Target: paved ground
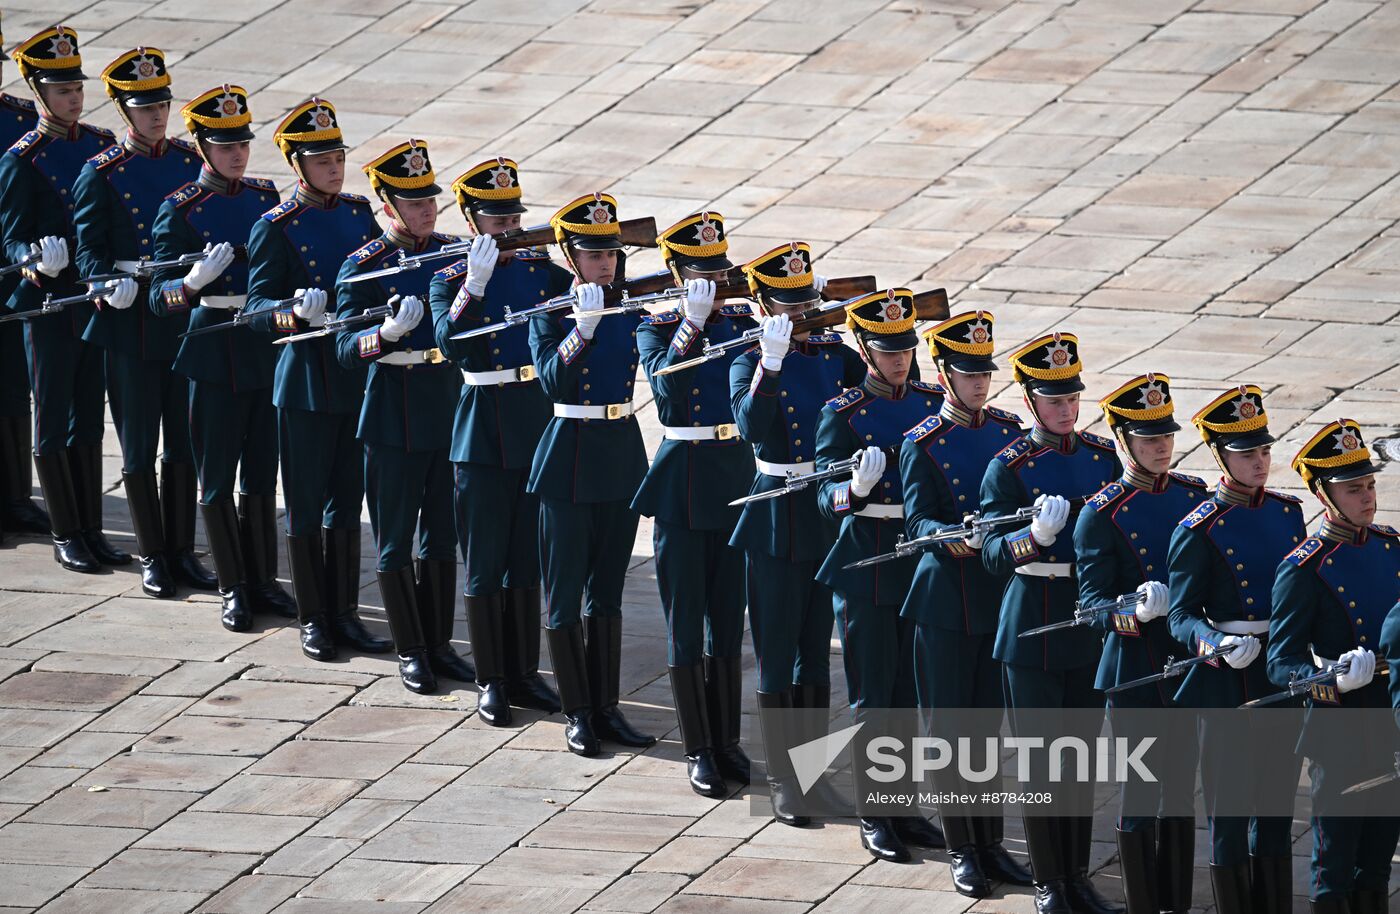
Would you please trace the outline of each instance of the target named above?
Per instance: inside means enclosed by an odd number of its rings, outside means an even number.
[[[654,213],[661,225],[703,206],[725,213],[740,258],[795,237],[811,241],[826,275],[875,271],[886,284],[945,285],[959,305],[994,307],[1004,349],[1057,326],[1079,333],[1092,396],[1145,369],[1168,373],[1187,416],[1222,386],[1248,381],[1264,385],[1283,464],[1317,423],[1344,415],[1400,445],[1400,230],[1400,3],[1323,0],[960,0],[727,0],[706,4],[662,0],[414,2],[315,0],[28,2],[4,4],[10,43],[60,19],[80,31],[92,75],[121,50],[147,42],[167,50],[181,99],[226,80],[246,86],[262,130],[253,169],[285,184],[288,176],[267,135],[284,110],[311,92],[335,101],[360,162],[407,135],[428,139],[442,177],[493,154],[516,157],[538,220],[575,195],[605,188],[619,196],[624,217]],[[44,544],[30,539],[0,550],[0,878],[0,911],[401,912],[733,911],[745,914],[966,909],[937,853],[907,867],[870,863],[849,823],[797,831],[752,816],[743,797],[715,803],[688,792],[673,737],[649,753],[582,760],[563,752],[559,719],[525,718],[514,730],[489,730],[472,715],[472,694],[410,698],[382,658],[315,666],[299,657],[294,631],[223,632],[211,599],[146,600],[130,570],[91,578],[57,571]],[[663,637],[644,524],[629,589],[624,684],[634,720],[672,731]],[[109,431],[107,525],[120,542],[133,546]],[[1383,520],[1400,524],[1400,471],[1382,473]],[[1105,888],[1116,891],[1106,820],[1095,850]],[[970,906],[972,911],[1030,911],[1022,893]],[[1299,822],[1295,884],[1302,888],[1310,839]],[[1182,468],[1209,472],[1209,455],[1194,445]],[[94,121],[117,121],[93,86]],[[377,619],[379,598],[367,572],[363,602]],[[1297,479],[1281,465],[1274,483],[1293,490]],[[1210,903],[1204,871],[1198,871],[1197,901]]]

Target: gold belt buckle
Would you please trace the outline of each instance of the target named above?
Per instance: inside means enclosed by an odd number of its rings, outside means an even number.
[[[621,418],[625,415],[623,411],[627,404],[607,404],[605,407],[605,415],[607,419],[612,420]]]
[[[737,423],[727,423],[715,426],[715,439],[721,441],[736,437],[737,433]]]
[[[423,351],[422,356],[423,362],[427,364],[438,364],[447,361],[438,348],[432,348]]]
[[[536,368],[532,365],[525,365],[516,369],[516,379],[523,382],[528,381],[532,381],[536,379],[537,375]]]

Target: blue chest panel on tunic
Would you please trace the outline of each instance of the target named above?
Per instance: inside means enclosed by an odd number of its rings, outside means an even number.
[[[37,117],[33,107],[26,107],[18,100],[11,101],[8,97],[0,105],[0,144],[7,148],[35,126]]]
[[[548,298],[547,289],[548,274],[544,268],[522,259],[512,259],[496,268],[486,288],[483,310],[490,323],[495,324],[502,322],[506,308],[518,311],[539,304]],[[493,370],[513,368],[530,364],[529,327],[527,322],[488,335]],[[457,294],[465,294],[465,272]]]
[[[925,451],[941,472],[961,511],[975,510],[979,503],[981,483],[991,458],[1019,436],[1019,431],[1009,425],[989,420],[978,428],[963,427],[945,420],[936,430],[921,441]]]
[[[1223,557],[1236,586],[1235,593],[1242,613],[1251,618],[1255,616],[1267,618],[1271,610],[1273,584],[1279,563],[1302,541],[1304,529],[1300,506],[1266,497],[1263,504],[1256,508],[1237,506],[1217,513],[1205,534]]]
[[[902,503],[902,486],[897,457],[897,446],[902,443],[904,433],[937,411],[941,405],[940,397],[933,393],[912,388],[904,398],[895,400],[867,395],[860,403],[847,409],[844,414],[862,446],[895,447],[895,455],[887,461],[886,471],[877,490],[887,497]]]
[[[1349,643],[1373,644],[1378,642],[1381,628],[1389,612],[1400,596],[1400,540],[1372,533],[1362,546],[1344,545],[1328,553],[1318,566],[1318,574],[1326,585],[1329,593],[1345,613],[1352,627],[1354,636],[1366,636],[1366,642],[1359,642],[1356,637]]]
[[[426,269],[413,270],[371,281],[379,287],[383,297],[376,304],[382,304],[394,295],[417,296],[423,304],[425,313],[424,319],[402,340],[408,349],[423,350],[434,348],[436,344],[433,321],[428,313],[428,290],[434,274]],[[383,250],[359,263],[359,272],[366,272],[388,266],[397,262],[399,248],[385,236],[380,236],[383,243]],[[435,251],[454,240],[448,236],[434,234],[423,251],[410,253],[422,253]]]
[[[742,351],[742,347],[735,347],[723,356],[697,367],[691,376],[684,404],[685,415],[675,417],[681,425],[712,426],[734,422],[728,384],[730,366]],[[745,330],[728,317],[720,317],[708,326],[707,339],[714,345],[740,337]]]
[[[230,242],[236,245],[246,244],[251,227],[261,214],[276,204],[277,200],[274,194],[265,194],[246,188],[239,193],[229,196],[207,193],[181,210],[200,239],[206,243]],[[247,293],[248,267],[246,257],[236,258],[216,281],[201,291],[205,295],[239,295]]]
[[[1051,450],[1033,451],[1018,465],[1018,475],[1032,500],[1040,494],[1057,494],[1071,500],[1092,496],[1110,482],[1118,474],[1111,454],[1082,444],[1072,453],[1066,454]]]
[[[70,141],[44,138],[42,146],[27,156],[32,165],[46,178],[55,195],[65,206],[62,216],[64,223],[71,225],[73,212],[72,186],[87,159],[99,153],[110,144],[99,137],[83,130],[78,139]]]
[[[349,253],[359,248],[379,233],[369,206],[342,202],[327,210],[304,206],[276,223],[283,229],[303,267],[312,286],[330,290],[335,282],[339,268]]]
[[[119,162],[100,171],[116,193],[124,212],[130,220],[129,231],[141,256],[148,256],[151,251],[150,235],[158,210],[166,195],[198,177],[200,165],[196,156],[181,149],[173,147],[159,159],[136,155],[127,155]]]
[[[1164,492],[1155,494],[1141,489],[1135,490],[1109,507],[1111,520],[1130,548],[1144,580],[1166,581],[1168,548],[1172,534],[1180,520],[1205,499],[1207,493],[1173,481]]]
[[[827,400],[841,393],[843,365],[839,353],[823,351],[824,347],[813,347],[813,353],[792,352],[784,359],[780,375],[779,402],[779,421],[783,434],[777,441],[773,434],[766,435],[757,450],[757,456],[763,460],[780,463],[799,462],[809,463],[814,459],[817,427],[821,411]],[[785,445],[786,451],[778,450]]]
[[[640,318],[635,315],[616,315],[603,318],[596,329],[589,347],[587,362],[568,401],[573,404],[598,405],[621,403],[631,400],[638,362],[635,333]],[[564,327],[572,329],[574,323],[572,318],[562,318]]]

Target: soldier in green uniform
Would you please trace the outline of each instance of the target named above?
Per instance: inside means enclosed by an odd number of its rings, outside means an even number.
[[[278,409],[278,436],[286,511],[286,540],[303,653],[314,660],[333,660],[340,645],[371,653],[387,653],[392,644],[369,633],[358,615],[360,552],[360,510],[364,495],[363,450],[355,434],[365,386],[364,366],[344,367],[337,360],[334,337],[324,336],[281,346],[274,377],[273,404]],[[296,106],[277,127],[273,138],[298,178],[293,197],[270,210],[254,223],[249,238],[248,310],[252,313],[275,312],[274,333],[306,332],[324,325],[329,289],[347,255],[380,234],[371,206],[365,197],[341,192],[345,174],[345,146],[333,104],[315,97]],[[299,298],[288,312],[279,302]]]
[[[16,321],[0,324],[0,531],[32,535],[48,535],[51,530],[50,517],[32,499],[33,480],[32,411],[24,345],[24,331]],[[7,148],[33,128],[36,122],[35,102],[0,92],[0,147]],[[0,278],[0,304],[8,301],[21,277],[13,273]]]
[[[904,495],[907,536],[920,538],[955,526],[978,505],[978,488],[990,459],[1022,433],[1019,416],[986,404],[994,370],[994,315],[980,310],[954,316],[923,333],[938,373],[944,399],[938,413],[906,431],[900,453],[900,474]],[[913,669],[919,708],[928,709],[933,733],[939,730],[940,711],[958,721],[960,709],[999,709],[1003,708],[1002,670],[992,654],[1005,577],[991,574],[980,560],[981,536],[932,547],[919,557],[902,615],[913,623]],[[992,881],[1031,886],[1031,875],[1003,848],[1003,820],[998,811],[974,815],[963,809],[943,808],[940,817],[950,859],[952,882],[958,893],[977,898],[989,896]],[[970,794],[975,791],[959,779],[949,779],[941,792]],[[995,736],[1001,728],[988,725],[986,736]]]
[[[465,382],[457,405],[450,456],[454,473],[456,530],[465,570],[464,599],[479,692],[478,714],[491,725],[510,725],[511,703],[552,713],[559,710],[558,697],[538,675],[541,618],[537,497],[526,491],[528,469],[552,410],[531,362],[527,326],[519,325],[469,339],[451,340],[452,335],[504,319],[505,311],[529,308],[569,285],[573,276],[538,249],[499,253],[493,234],[519,228],[524,208],[517,164],[500,156],[470,168],[453,182],[452,190],[474,236],[469,256],[438,272],[431,281],[429,299],[438,347],[461,367]]]
[[[732,269],[722,214],[707,212],[689,215],[662,232],[657,241],[670,271],[687,290],[683,306],[644,318],[637,331],[639,353],[650,380],[664,437],[631,508],[654,519],[653,543],[659,589],[668,632],[668,667],[691,788],[705,797],[726,796],[725,777],[748,783],[750,762],[739,745],[744,615],[743,554],[728,542],[740,511],[727,503],[743,495],[754,472],[752,452],[737,435],[728,388],[729,367],[741,348],[691,368],[658,376],[655,371],[697,355],[705,346],[733,340],[755,325],[748,305],[715,303],[715,281],[723,281]]]
[[[1086,608],[1112,603],[1122,595],[1141,594],[1141,604],[1094,617],[1092,625],[1107,634],[1095,685],[1102,690],[1158,672],[1170,658],[1182,656],[1184,648],[1173,639],[1167,622],[1167,546],[1176,523],[1208,496],[1203,479],[1170,471],[1177,430],[1168,377],[1151,373],[1131,379],[1099,402],[1125,463],[1124,475],[1089,499],[1076,524],[1074,534],[1080,601]],[[1154,765],[1164,754],[1187,755],[1196,743],[1192,728],[1171,728],[1185,716],[1166,713],[1157,716],[1161,726],[1146,727],[1144,710],[1172,707],[1168,681],[1110,695],[1109,710],[1115,735],[1134,742],[1154,736],[1157,741],[1145,758],[1150,769],[1164,772],[1159,782],[1129,781],[1123,788],[1117,838],[1128,914],[1186,913],[1191,906],[1194,859],[1193,765]],[[1150,806],[1156,815],[1141,812]]]
[[[452,412],[461,387],[461,374],[434,345],[432,323],[422,320],[431,274],[412,272],[354,283],[345,281],[356,274],[387,266],[398,253],[429,253],[459,239],[436,231],[438,185],[425,142],[412,140],[396,145],[363,167],[390,223],[385,233],[352,253],[340,268],[337,289],[337,318],[346,319],[390,302],[396,308],[380,325],[339,331],[337,342],[339,362],[350,371],[368,365],[367,386],[356,435],[364,444],[367,501],[378,554],[378,579],[405,689],[420,693],[434,693],[439,676],[471,683],[477,672],[452,647],[456,598],[456,561],[452,511],[452,477],[448,458],[452,432]],[[415,529],[419,539],[417,575],[412,561]]]
[[[1385,656],[1382,628],[1400,591],[1400,537],[1393,528],[1375,523],[1377,468],[1356,421],[1345,419],[1327,424],[1302,447],[1291,465],[1325,507],[1317,533],[1304,540],[1279,566],[1273,587],[1267,668],[1274,685],[1287,686],[1291,676],[1306,677],[1332,662],[1347,661],[1351,666],[1331,684],[1315,685],[1308,696],[1309,712],[1297,750],[1308,758],[1314,811],[1310,891],[1313,914],[1380,914],[1388,910],[1391,861],[1400,837],[1400,816],[1376,814],[1381,808],[1393,811],[1400,796],[1400,785],[1394,782],[1355,798],[1341,797],[1340,790],[1390,769],[1400,742],[1394,730],[1358,728],[1344,744],[1315,732],[1312,721],[1330,713],[1329,708],[1388,708],[1397,677],[1392,665],[1389,689],[1384,675],[1376,675],[1376,649]]]
[[[178,327],[187,320],[190,330],[228,324],[228,328],[182,339],[172,370],[190,380],[189,411],[192,446],[201,489],[201,505],[222,598],[221,623],[232,632],[251,628],[254,611],[294,618],[295,604],[276,581],[277,545],[275,529],[276,443],[275,418],[270,397],[274,357],[270,343],[253,328],[273,326],[270,313],[237,327],[234,316],[246,306],[247,262],[235,260],[235,245],[242,246],[253,223],[279,200],[270,181],[244,177],[253,135],[245,90],[226,84],[200,94],[181,110],[204,162],[197,179],[167,195],[154,221],[151,243],[156,261],[204,253],[192,266],[166,267],[152,277],[149,306]],[[238,514],[234,508],[235,478],[242,501]]]
[[[887,709],[913,709],[918,701],[913,680],[913,623],[899,614],[909,590],[916,561],[910,556],[866,569],[843,569],[846,564],[890,550],[905,528],[903,493],[897,462],[888,458],[908,430],[939,411],[943,390],[910,377],[918,336],[912,331],[916,319],[912,291],[901,288],[867,294],[845,305],[846,319],[868,371],[859,385],[827,401],[818,420],[815,464],[822,467],[858,456],[860,462],[850,477],[823,480],[816,503],[823,517],[840,525],[836,541],[815,577],[833,591],[837,629],[841,639],[849,700],[857,722],[873,722],[858,736],[858,747],[878,735],[891,735],[900,718],[880,714]],[[943,834],[920,814],[884,815],[881,804],[866,800],[874,785],[864,783],[857,764],[857,809],[860,814],[861,843],[877,859],[905,862],[911,858],[906,845],[929,848],[944,847]],[[856,758],[866,757],[857,747]]]
[[[1169,623],[1173,637],[1195,655],[1230,648],[1228,655],[1189,669],[1174,697],[1176,705],[1192,708],[1231,708],[1274,692],[1263,663],[1255,663],[1269,638],[1270,592],[1281,558],[1301,543],[1306,534],[1299,499],[1266,489],[1274,438],[1269,433],[1261,388],[1242,384],[1217,396],[1192,418],[1223,473],[1213,495],[1179,521],[1169,540]],[[1238,806],[1242,799],[1219,785],[1238,774],[1238,761],[1231,750],[1239,734],[1216,730],[1235,726],[1236,720],[1203,714],[1199,727],[1201,784],[1211,843],[1210,872],[1217,908],[1227,914],[1249,909],[1266,914],[1291,911],[1290,815],[1237,816],[1216,813],[1217,800]],[[1250,779],[1257,799],[1274,809],[1291,806],[1301,764],[1290,743],[1264,732],[1255,740],[1259,758],[1272,759]]]
[[[174,597],[177,583],[203,590],[215,589],[218,581],[194,558],[195,476],[189,431],[187,379],[171,370],[186,320],[160,317],[148,308],[149,285],[130,298],[115,297],[93,313],[83,339],[106,350],[106,383],[115,426],[122,450],[123,481],[138,548],[143,591],[156,597]],[[200,157],[191,144],[165,137],[172,96],[162,50],[145,46],[122,53],[101,74],[108,92],[128,128],[123,141],[88,160],[73,186],[77,269],[83,277],[134,269],[140,259],[152,256],[151,229],[164,196],[198,177]],[[160,486],[155,473],[158,440],[162,445]]]
[[[86,291],[69,259],[74,248],[73,201],[70,188],[86,160],[111,144],[112,133],[79,121],[83,106],[83,75],[76,32],[57,25],[27,39],[11,52],[40,109],[37,127],[17,140],[0,159],[0,237],[8,263],[15,264],[34,256],[6,301],[12,311],[38,310],[46,296],[65,297]],[[101,447],[104,391],[102,350],[81,339],[94,307],[91,303],[76,303],[60,312],[24,320],[24,341],[34,402],[34,459],[51,521],[55,559],[67,569],[92,574],[105,565],[125,565],[132,557],[112,545],[102,532]],[[129,284],[108,291],[118,304],[128,303],[135,289]]]
[[[1020,384],[1034,423],[1030,432],[1007,445],[987,466],[981,485],[981,513],[988,517],[1007,515],[1034,505],[1039,513],[1024,527],[1002,526],[986,535],[980,554],[987,569],[995,575],[1011,575],[1003,597],[993,656],[1003,664],[1005,694],[1014,733],[1062,735],[1047,729],[1057,718],[1044,710],[1103,708],[1104,700],[1093,684],[1102,649],[1099,633],[1081,627],[1021,639],[1020,633],[1042,625],[1071,619],[1076,605],[1075,559],[1070,522],[1071,502],[1080,503],[1123,472],[1111,440],[1075,429],[1083,386],[1077,336],[1059,331],[1032,341],[1012,356],[1015,380]],[[1122,911],[1104,900],[1087,877],[1093,820],[1090,815],[1031,814],[1025,817],[1026,836],[1035,882],[1037,910],[1042,913]],[[1067,782],[1058,791],[1077,812],[1087,806],[1087,785]],[[1090,742],[1099,730],[1087,733],[1087,727],[1070,734]]]
[[[817,737],[817,723],[824,729],[830,701],[830,640],[834,621],[830,588],[816,580],[816,572],[836,540],[836,524],[818,511],[815,489],[746,504],[729,542],[745,551],[747,600],[758,671],[757,699],[761,714],[768,784],[775,818],[794,827],[808,824],[809,817],[798,812],[799,790],[785,748]],[[825,279],[812,274],[810,248],[805,243],[793,242],[776,248],[743,265],[750,289],[765,311],[759,345],[734,359],[729,376],[733,412],[741,437],[753,446],[757,471],[749,490],[751,495],[784,487],[788,473],[803,474],[819,469],[815,461],[817,424],[825,401],[858,384],[865,376],[865,362],[835,333],[793,332],[793,317],[818,302]],[[793,714],[792,709],[811,709],[811,714]]]
[[[637,314],[589,315],[603,307],[603,286],[624,280],[625,270],[616,200],[596,192],[564,205],[550,220],[563,253],[574,273],[575,310],[542,314],[532,318],[529,341],[534,364],[546,395],[553,401],[553,414],[534,456],[527,488],[540,499],[540,553],[548,621],[547,636],[566,724],[566,741],[570,750],[586,757],[598,753],[600,738],[638,749],[652,745],[656,739],[633,728],[619,708],[623,586],[639,517],[628,504],[646,470],[646,456],[633,405],[637,352],[635,332],[642,319]]]

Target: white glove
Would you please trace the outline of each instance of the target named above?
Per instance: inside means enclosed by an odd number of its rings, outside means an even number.
[[[1243,636],[1227,635],[1219,641],[1219,650],[1224,650],[1234,645],[1241,645],[1239,648],[1225,657],[1225,662],[1234,669],[1243,669],[1255,660],[1260,652],[1260,643],[1257,637],[1251,635]]]
[[[327,303],[327,294],[324,290],[317,288],[296,290],[295,295],[300,296],[301,300],[295,303],[292,310],[296,317],[302,320],[310,322],[316,318],[324,315]]]
[[[1043,494],[1036,499],[1035,504],[1041,510],[1032,520],[1030,527],[1032,537],[1037,544],[1043,547],[1053,546],[1059,532],[1063,530],[1069,515],[1069,503],[1063,496]]]
[[[391,306],[397,301],[398,306],[396,312],[386,317],[380,331],[381,337],[392,342],[397,341],[410,332],[418,325],[423,316],[423,307],[421,301],[415,296],[396,296],[388,301]]]
[[[698,327],[703,327],[713,308],[716,286],[714,280],[692,279],[687,281],[684,308],[686,318],[689,322]]]
[[[468,272],[465,286],[469,294],[477,298],[483,295],[497,265],[498,253],[498,246],[493,236],[489,235],[479,235],[473,240],[467,257],[468,265]]]
[[[234,250],[231,243],[223,242],[205,246],[205,258],[194,265],[184,280],[184,285],[193,291],[198,292],[210,284],[224,272],[234,259]]]
[[[36,269],[43,274],[51,278],[57,276],[69,263],[69,256],[66,239],[54,236],[42,237],[39,243],[30,245],[31,255],[38,254],[39,258],[35,265]]]
[[[882,478],[887,464],[886,455],[880,448],[871,446],[863,449],[860,453],[859,461],[852,475],[851,492],[859,498],[867,498]]]
[[[1136,607],[1135,613],[1139,622],[1145,623],[1163,617],[1168,611],[1169,592],[1167,586],[1159,581],[1148,581],[1137,587],[1137,592],[1145,595],[1145,600]]]
[[[130,308],[134,302],[138,288],[136,280],[130,277],[125,277],[102,284],[103,298],[107,305],[116,310],[125,310]]]
[[[1337,674],[1336,681],[1337,688],[1341,692],[1347,692],[1362,688],[1370,684],[1374,676],[1376,659],[1373,651],[1358,648],[1347,652],[1340,657],[1338,661],[1350,661],[1349,671]]]
[[[601,285],[588,283],[577,286],[575,292],[577,303],[574,313],[577,328],[585,340],[591,340],[602,317],[587,313],[600,310],[604,307],[604,294]]]
[[[964,540],[964,544],[968,547],[974,550],[981,550],[983,546],[985,534],[980,530],[970,535]]]
[[[813,274],[813,288],[819,295],[823,292],[828,281],[828,278],[819,274]]]
[[[771,371],[781,370],[782,361],[788,352],[792,330],[792,322],[787,314],[774,315],[763,318],[760,340],[761,364],[764,369]]]

